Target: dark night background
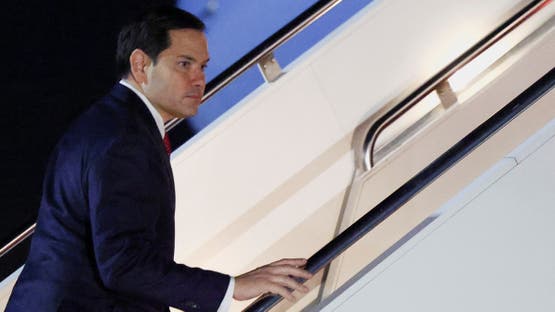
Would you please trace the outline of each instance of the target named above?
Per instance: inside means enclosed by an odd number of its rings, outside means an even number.
[[[100,0],[89,2],[63,0],[59,1],[11,1],[2,9],[7,16],[3,20],[3,62],[5,81],[2,85],[4,118],[2,128],[5,136],[2,150],[3,178],[3,205],[0,216],[0,246],[3,246],[35,221],[40,200],[43,175],[49,154],[60,136],[74,118],[96,99],[104,94],[116,82],[114,57],[118,30],[130,17],[153,5],[166,4],[172,5],[175,1],[161,1]],[[0,265],[0,280],[14,269],[10,263],[25,256],[25,245],[2,258]]]

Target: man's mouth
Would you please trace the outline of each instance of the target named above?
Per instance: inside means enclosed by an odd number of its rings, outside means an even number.
[[[190,93],[186,95],[186,97],[198,100],[201,100],[202,98],[202,94],[200,93]]]

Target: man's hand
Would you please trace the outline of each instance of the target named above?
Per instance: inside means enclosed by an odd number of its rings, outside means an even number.
[[[236,277],[233,298],[237,300],[247,300],[261,295],[267,293],[278,294],[290,301],[295,301],[295,297],[290,293],[295,290],[305,293],[309,291],[308,287],[297,282],[295,278],[311,279],[312,274],[300,268],[306,264],[306,259],[282,259]]]

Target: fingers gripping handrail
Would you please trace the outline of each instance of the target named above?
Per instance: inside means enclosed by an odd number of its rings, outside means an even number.
[[[466,136],[408,181],[391,194],[308,259],[306,270],[314,274],[324,268],[335,258],[386,219],[437,178],[485,141],[501,128],[512,120],[555,86],[555,68],[550,71],[499,111]],[[267,311],[283,299],[280,295],[264,296],[252,304],[243,312],[262,312]]]
[[[548,73],[499,111],[404,184],[308,259],[305,269],[314,274],[321,270],[348,248],[386,219],[433,181],[532,104],[555,85],[555,69],[551,69]],[[531,2],[475,45],[395,106],[378,117],[374,117],[374,122],[370,128],[364,142],[365,161],[367,171],[373,166],[373,151],[376,139],[380,132],[397,119],[448,77],[507,34],[553,0],[544,0]],[[260,312],[267,311],[284,299],[278,295],[266,295],[251,304],[243,312]]]

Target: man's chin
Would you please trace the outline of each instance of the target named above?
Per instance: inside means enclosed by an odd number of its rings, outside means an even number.
[[[198,112],[199,106],[195,106],[195,107],[190,109],[187,113],[187,117],[191,117],[197,114]]]

